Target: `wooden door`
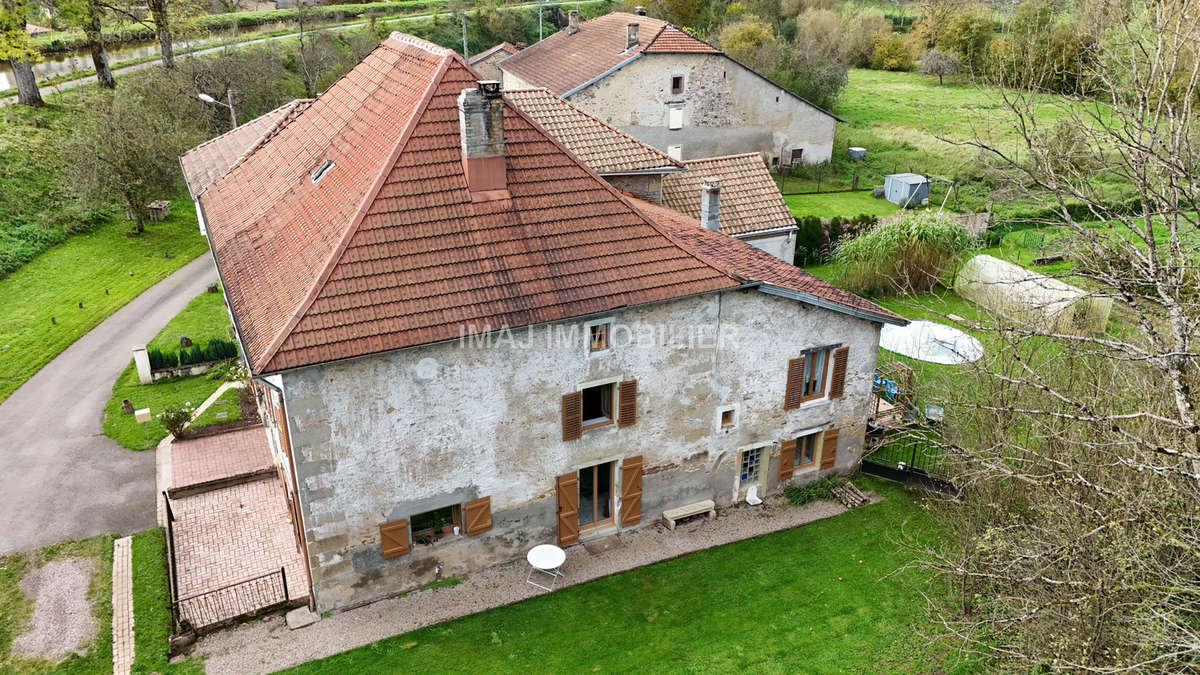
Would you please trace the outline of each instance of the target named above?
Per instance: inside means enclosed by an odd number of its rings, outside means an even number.
[[[643,461],[640,455],[622,460],[621,469],[621,484],[620,527],[627,527],[637,524],[640,520],[641,513]]]
[[[558,545],[563,546],[579,542],[579,496],[578,475],[575,471],[558,477],[557,482]]]

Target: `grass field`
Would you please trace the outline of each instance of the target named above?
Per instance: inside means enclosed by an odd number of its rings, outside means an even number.
[[[197,407],[223,383],[218,380],[210,380],[204,375],[166,379],[145,385],[140,383],[132,360],[114,384],[112,394],[105,408],[104,432],[126,448],[141,450],[153,447],[168,434],[157,418],[164,406],[190,404]],[[158,333],[147,345],[167,351],[178,351],[180,335],[188,335],[196,345],[205,345],[210,338],[228,338],[229,316],[223,302],[223,294],[204,292],[197,296]],[[123,413],[121,405],[124,399],[130,400],[135,409],[150,408],[153,416],[145,429],[130,415]]]
[[[170,594],[168,586],[167,555],[165,532],[160,528],[153,528],[132,534],[132,581],[134,620],[135,659],[131,669],[133,673],[203,673],[203,667],[199,662],[188,659],[174,663],[168,663],[169,641],[171,627]]]
[[[164,222],[152,224],[141,237],[127,237],[128,224],[120,222],[108,222],[87,233],[74,235],[66,242],[52,248],[0,281],[0,402],[64,349],[104,319],[150,286],[164,278],[206,250],[205,241],[198,231],[194,211],[188,198],[173,200],[171,217]],[[127,349],[130,345],[114,345],[114,348]]]
[[[935,535],[925,511],[898,485],[863,477],[859,483],[884,495],[885,501],[802,527],[696,553],[402,635],[293,669],[292,673],[398,672],[718,672],[924,672],[954,668],[950,655],[931,648],[918,635],[926,626],[921,591],[937,593],[917,570],[899,570],[912,556],[896,542],[900,531],[926,542]]]
[[[15,554],[0,558],[0,673],[56,673],[87,674],[112,672],[112,635],[111,631],[112,609],[112,535],[101,535],[90,539],[62,542],[34,552]],[[11,654],[12,641],[25,631],[32,617],[33,603],[20,589],[20,581],[28,571],[51,561],[74,557],[91,558],[97,562],[88,589],[88,597],[96,623],[96,634],[91,643],[82,646],[81,653],[72,655],[57,664],[42,660],[21,658]]]
[[[876,199],[868,191],[815,194],[785,195],[785,200],[794,217],[814,216],[823,218],[844,217],[853,217],[863,214],[883,217],[892,215],[899,209],[896,205],[883,199]]]
[[[193,420],[190,428],[198,428],[237,420],[241,419],[241,412],[238,404],[239,396],[239,390],[234,387],[225,392],[207,409]],[[217,418],[218,413],[226,413],[226,418]]]

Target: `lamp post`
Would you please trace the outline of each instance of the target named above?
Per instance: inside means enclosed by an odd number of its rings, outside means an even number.
[[[234,106],[232,89],[227,89],[227,103],[219,101],[207,94],[202,92],[197,94],[197,98],[205,103],[223,106],[229,109],[232,127],[236,128],[238,125]]]

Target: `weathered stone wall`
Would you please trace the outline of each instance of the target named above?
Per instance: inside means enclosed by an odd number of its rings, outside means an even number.
[[[806,164],[826,162],[831,156],[835,120],[724,56],[685,54],[648,54],[570,97],[571,103],[648,144],[665,151],[672,145],[681,145],[683,160],[758,151],[777,159],[783,151],[802,147]],[[683,107],[683,129],[668,130],[668,109],[674,105]],[[673,76],[684,76],[684,93],[671,94],[671,82]]]
[[[494,338],[492,346],[446,343],[291,371],[282,375],[317,605],[321,611],[373,600],[446,576],[521,557],[532,545],[556,541],[555,476],[599,463],[639,455],[644,456],[643,523],[658,518],[663,510],[706,498],[728,505],[739,489],[736,464],[740,448],[765,446],[762,488],[774,489],[779,441],[827,424],[841,428],[836,471],[850,470],[859,460],[880,325],[747,289],[614,312],[611,349],[588,354],[583,321],[517,330]],[[379,524],[483,496],[491,496],[493,527],[488,533],[414,546],[411,553],[385,560],[381,556]],[[585,431],[581,440],[561,441],[561,396],[597,382],[637,379],[638,422],[622,429],[613,425]],[[815,401],[791,412],[783,409],[787,361],[810,347],[844,344],[850,348],[844,398]],[[737,422],[733,429],[720,428],[720,409],[733,406]],[[811,470],[797,479],[815,478]]]

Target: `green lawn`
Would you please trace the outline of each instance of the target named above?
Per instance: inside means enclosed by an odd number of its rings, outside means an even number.
[[[164,406],[190,404],[196,408],[223,383],[218,380],[209,380],[206,375],[166,379],[145,385],[140,384],[132,360],[114,384],[112,394],[105,408],[104,432],[125,447],[136,450],[152,448],[168,434],[157,418]],[[194,344],[203,345],[211,338],[228,338],[228,330],[231,322],[223,301],[223,294],[205,292],[197,296],[158,333],[148,346],[169,351],[178,351],[180,335],[188,335]],[[146,429],[131,416],[123,413],[121,404],[124,399],[130,400],[135,409],[150,408],[153,416]]]
[[[108,222],[87,233],[77,235],[39,255],[0,282],[0,402],[68,346],[127,302],[206,250],[205,239],[199,234],[190,198],[180,197],[172,202],[172,216],[164,222],[151,224],[141,237],[127,237],[128,223]],[[132,345],[113,345],[114,349],[129,349]]]
[[[195,418],[191,425],[193,429],[241,419],[241,411],[238,402],[240,390],[236,388],[231,388],[225,392],[206,410]],[[226,413],[227,417],[218,419],[217,413]]]
[[[928,629],[921,590],[936,593],[917,570],[899,570],[912,556],[895,542],[901,531],[928,542],[933,525],[923,509],[898,485],[863,477],[859,484],[884,494],[884,502],[802,527],[696,553],[401,635],[292,669],[296,673],[393,672],[716,672],[926,672],[950,666],[952,657],[926,645],[919,632]]]
[[[170,599],[165,532],[160,528],[153,528],[132,534],[132,582],[134,621],[135,659],[131,669],[133,673],[203,673],[202,663],[189,659],[175,663],[168,663],[169,639],[171,628]]]
[[[112,617],[112,544],[114,536],[102,535],[90,539],[64,542],[47,547],[39,551],[15,554],[0,558],[0,673],[111,673],[112,645],[111,621]],[[42,660],[20,658],[11,654],[11,646],[14,639],[25,631],[32,617],[33,601],[25,597],[19,585],[26,572],[50,561],[72,557],[82,557],[97,560],[88,591],[88,596],[97,625],[96,635],[91,643],[83,646],[82,654],[73,654],[57,664]]]
[[[874,198],[869,191],[789,195],[785,195],[784,199],[792,213],[797,218],[811,216],[826,218],[841,217],[850,218],[863,214],[885,217],[895,214],[899,207],[886,200]]]

